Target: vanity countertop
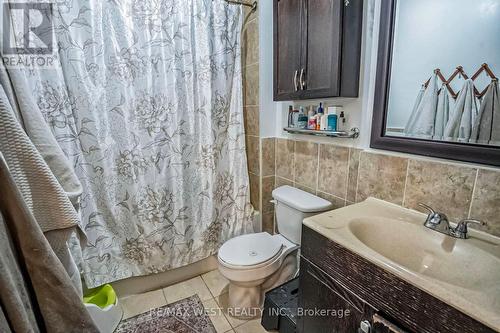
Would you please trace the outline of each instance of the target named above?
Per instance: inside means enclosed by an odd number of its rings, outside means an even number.
[[[469,238],[464,240],[450,237],[422,226],[427,215],[397,205],[373,198],[369,198],[363,202],[310,217],[303,220],[305,225],[336,243],[457,309],[478,321],[500,332],[500,238],[478,231],[469,229]]]

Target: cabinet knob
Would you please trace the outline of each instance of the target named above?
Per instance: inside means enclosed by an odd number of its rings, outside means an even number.
[[[360,322],[360,326],[358,330],[358,333],[371,333],[371,323],[367,320],[365,320]]]

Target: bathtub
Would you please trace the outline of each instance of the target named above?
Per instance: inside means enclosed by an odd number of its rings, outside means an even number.
[[[190,279],[208,272],[217,269],[218,265],[217,255],[214,255],[207,258],[191,264],[165,272],[156,274],[152,274],[147,276],[133,277],[111,283],[112,286],[119,298],[122,298],[131,295],[144,293],[145,292],[167,287],[176,283]],[[259,212],[255,212],[253,224],[255,232],[261,232],[261,221]]]

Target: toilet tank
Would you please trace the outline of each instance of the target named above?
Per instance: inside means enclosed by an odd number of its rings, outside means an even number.
[[[278,232],[289,240],[296,244],[300,244],[302,227],[302,223],[305,218],[332,209],[332,204],[326,200],[296,188],[289,186],[282,186],[275,189],[272,193],[275,202],[276,222]]]

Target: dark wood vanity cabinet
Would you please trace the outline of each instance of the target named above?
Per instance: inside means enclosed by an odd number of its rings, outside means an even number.
[[[303,311],[298,322],[298,332],[356,332],[363,321],[370,321],[376,310],[372,308],[366,303],[361,300],[337,283],[315,265],[302,258],[300,266],[301,272],[299,280],[300,289],[299,303]]]
[[[302,257],[301,262],[301,274],[299,280],[301,290],[300,299],[300,305],[303,310],[299,320],[299,327],[298,332],[319,332],[360,333],[405,333],[406,331],[402,329],[396,324],[380,315],[377,310],[351,292],[343,286],[339,284],[321,269]]]
[[[496,332],[449,305],[359,256],[304,225],[302,233],[299,287],[299,309],[303,309],[298,318],[297,333],[321,333],[325,332],[352,333],[479,333],[492,333]],[[312,310],[321,311],[323,308],[333,312],[321,314]],[[361,330],[369,324],[369,330]]]
[[[358,97],[361,47],[363,0],[274,0],[274,100],[285,100],[306,99],[335,97]]]

